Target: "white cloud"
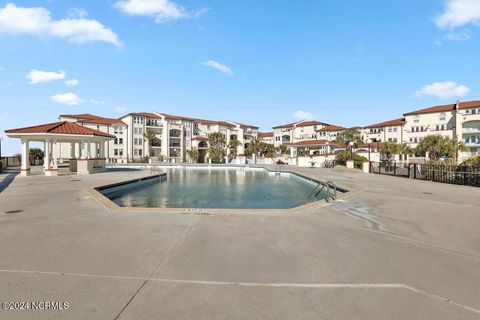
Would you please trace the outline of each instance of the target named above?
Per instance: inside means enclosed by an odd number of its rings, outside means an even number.
[[[199,18],[209,10],[208,8],[203,8],[193,12],[189,12],[182,6],[170,0],[122,0],[115,3],[115,7],[130,16],[146,16],[153,17],[157,23],[162,23],[181,19],[194,18]]]
[[[4,71],[6,69],[4,67],[0,66],[0,71]]]
[[[310,120],[314,119],[314,115],[312,113],[303,111],[304,110],[297,110],[293,115],[294,117],[299,119],[302,120]]]
[[[65,72],[63,71],[54,72],[37,70],[34,69],[29,72],[30,73],[26,75],[26,77],[29,81],[30,84],[35,84],[53,81],[57,80],[61,80],[65,79]]]
[[[74,106],[74,105],[78,105],[84,102],[84,100],[80,98],[80,97],[73,93],[65,93],[63,94],[59,94],[51,96],[52,100],[58,103]]]
[[[118,113],[125,113],[127,109],[126,107],[121,106],[117,106],[116,108],[115,106],[115,111]]]
[[[123,12],[127,14],[132,16],[136,15],[141,16],[149,16],[154,17],[157,23],[165,22],[171,20],[176,20],[188,17],[188,15],[185,9],[181,6],[169,0],[126,0],[122,1],[116,1],[115,7],[119,9]]]
[[[205,66],[211,67],[223,73],[231,75],[233,74],[233,72],[230,67],[227,66],[222,64],[215,61],[209,60],[210,61],[203,62],[202,65]]]
[[[101,105],[105,104],[105,101],[98,100],[92,99],[91,98],[90,103],[97,105]]]
[[[79,81],[76,79],[68,79],[70,80],[66,80],[65,83],[64,81],[65,85],[70,86],[75,86],[79,85]]]
[[[466,29],[461,32],[457,32],[449,33],[445,34],[441,39],[437,39],[436,43],[440,45],[447,41],[452,41],[461,42],[469,40],[471,38],[471,34],[470,30]]]
[[[4,8],[0,8],[0,34],[24,34],[42,37],[55,37],[65,39],[71,43],[78,43],[80,44],[99,41],[110,43],[117,46],[121,45],[117,35],[111,29],[107,28],[97,21],[83,18],[69,18],[58,20],[52,20],[50,13],[47,9],[40,7],[17,7],[14,3],[9,3]]]
[[[471,89],[466,86],[462,85],[458,85],[455,81],[446,81],[444,82],[437,82],[427,85],[423,87],[415,93],[414,97],[420,97],[428,95],[429,96],[433,96],[439,98],[445,98],[462,97],[469,93]]]
[[[444,12],[439,16],[435,20],[436,25],[440,28],[452,28],[464,26],[470,24],[480,26],[480,0],[448,0],[446,3],[446,7]]]
[[[81,8],[69,8],[71,9],[67,10],[67,16],[70,18],[84,18],[88,16],[88,13],[85,9]]]

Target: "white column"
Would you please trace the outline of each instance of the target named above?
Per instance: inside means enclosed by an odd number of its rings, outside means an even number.
[[[44,155],[45,153],[44,160],[44,169],[47,170],[50,168],[50,147],[51,149],[50,141],[47,140],[45,143],[45,148]]]
[[[83,145],[83,141],[78,143],[77,144],[78,150],[78,154],[77,158],[80,159],[84,158],[83,157],[83,151],[82,153]]]
[[[22,142],[22,153],[21,162],[22,160],[21,167],[21,174],[22,176],[26,176],[30,174],[29,152],[29,140],[27,139],[22,139],[21,144]]]
[[[58,165],[59,149],[59,142],[58,144],[55,140],[53,143],[52,141],[52,157],[53,169],[58,169]]]
[[[101,158],[105,158],[105,142],[100,142],[99,145],[99,157]]]
[[[70,149],[71,147],[70,154],[70,158],[76,158],[76,143],[70,143]]]
[[[86,159],[88,156],[88,148],[87,150],[88,144],[86,142],[82,141],[80,145],[81,155],[81,159]]]
[[[86,158],[89,159],[91,158],[91,146],[90,142],[87,142],[86,145],[87,150],[86,154]]]

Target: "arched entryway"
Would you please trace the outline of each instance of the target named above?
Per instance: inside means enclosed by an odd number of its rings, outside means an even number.
[[[198,161],[200,163],[205,163],[206,161],[206,157],[208,153],[208,143],[205,141],[201,141],[198,145],[199,156]]]

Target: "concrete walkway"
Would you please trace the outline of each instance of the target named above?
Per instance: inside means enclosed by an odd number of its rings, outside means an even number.
[[[211,215],[161,214],[141,212],[110,212],[85,192],[85,188],[150,175],[148,171],[111,172],[89,176],[17,177],[0,196],[0,300],[5,301],[48,301],[69,303],[68,310],[45,311],[31,310],[16,311],[0,310],[0,319],[369,319],[480,319],[480,189],[383,176],[336,172],[326,169],[297,168],[298,173],[324,180],[332,180],[353,191],[335,203],[299,214],[263,215]]]

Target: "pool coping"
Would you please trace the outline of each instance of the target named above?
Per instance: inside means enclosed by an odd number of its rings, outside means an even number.
[[[145,181],[167,175],[167,173],[159,173],[161,174],[149,175],[144,177],[121,181],[104,185],[86,187],[85,191],[101,204],[104,208],[110,211],[123,212],[135,212],[164,213],[207,216],[212,215],[238,215],[253,214],[257,215],[288,214],[301,213],[307,210],[319,208],[323,207],[331,203],[324,200],[319,200],[314,202],[291,208],[282,209],[278,208],[264,208],[260,209],[250,208],[175,208],[143,207],[123,207],[118,205],[102,193],[101,190],[124,185],[132,183]],[[341,185],[335,184],[339,192],[335,200],[341,199],[356,192],[357,190],[348,189]],[[318,183],[326,183],[316,178],[309,177],[303,174],[287,170],[283,170],[279,173],[286,173],[296,175],[307,180]],[[268,172],[278,172],[262,167],[252,167],[255,168],[260,168]],[[243,167],[231,167],[237,169]]]

